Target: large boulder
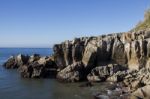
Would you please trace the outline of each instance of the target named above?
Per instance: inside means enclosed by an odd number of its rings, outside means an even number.
[[[85,79],[85,73],[84,69],[85,71],[84,66],[82,62],[76,62],[68,66],[59,72],[58,71],[57,78],[58,80],[66,82],[75,82],[80,81],[84,79]]]

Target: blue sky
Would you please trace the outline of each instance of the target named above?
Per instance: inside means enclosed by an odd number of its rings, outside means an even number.
[[[0,47],[51,47],[54,43],[59,43],[65,40],[70,40],[77,37],[96,35],[94,36],[108,33],[120,32],[127,31],[134,27],[139,21],[143,19],[144,11],[150,7],[150,0],[0,0]]]

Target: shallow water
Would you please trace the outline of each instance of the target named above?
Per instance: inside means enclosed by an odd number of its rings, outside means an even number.
[[[82,88],[78,86],[82,84],[80,83],[61,83],[54,79],[25,79],[21,78],[17,70],[8,70],[0,66],[0,99],[90,99],[94,96],[91,95],[102,90],[107,89],[106,85],[107,85],[106,83],[96,84],[92,87],[86,87]],[[41,49],[33,48],[35,49],[27,48],[0,48],[0,65],[2,65],[4,61],[6,61],[9,56],[12,55],[16,55],[20,53],[25,54],[31,55],[35,53],[41,54],[42,56],[46,55],[50,55],[52,53],[52,49],[46,49],[48,48],[43,49],[39,48]],[[84,83],[83,81],[82,83]]]

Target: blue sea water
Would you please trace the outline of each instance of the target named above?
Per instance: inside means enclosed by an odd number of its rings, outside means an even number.
[[[66,84],[58,82],[56,79],[29,79],[21,78],[17,70],[10,70],[3,68],[2,64],[12,55],[25,54],[31,55],[35,53],[39,54],[42,56],[48,56],[52,54],[52,49],[48,48],[0,48],[0,99],[90,99],[94,96],[91,95],[95,92],[97,92],[105,87],[101,84],[103,86],[96,86],[89,88],[81,88],[78,86],[82,83],[68,83]]]

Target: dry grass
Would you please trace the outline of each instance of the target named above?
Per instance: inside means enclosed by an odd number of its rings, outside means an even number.
[[[144,16],[144,20],[138,23],[135,28],[130,31],[133,31],[144,30],[148,28],[150,28],[150,9],[149,9],[145,12]]]

